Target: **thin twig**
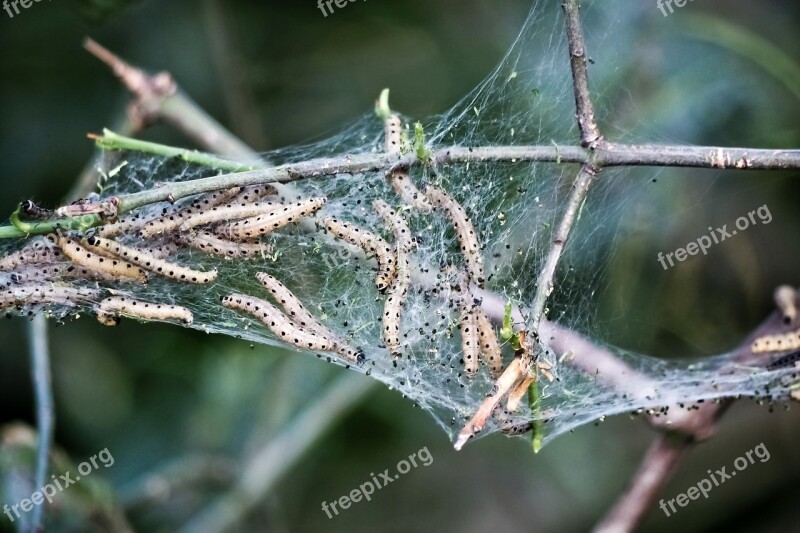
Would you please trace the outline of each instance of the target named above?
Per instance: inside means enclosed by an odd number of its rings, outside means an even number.
[[[225,496],[190,521],[180,531],[188,532],[218,533],[232,529],[273,489],[275,485],[303,456],[315,444],[342,418],[375,388],[376,383],[361,376],[346,373],[319,395],[307,409],[296,417],[294,421],[276,437],[270,440],[242,469],[243,475],[236,486]]]
[[[29,341],[33,383],[35,391],[38,433],[38,441],[35,480],[35,487],[43,487],[46,483],[48,472],[50,449],[52,444],[54,423],[54,410],[47,324],[47,320],[43,314],[39,314],[31,320],[29,327]],[[32,532],[43,531],[44,506],[36,505],[32,514]]]
[[[228,131],[182,92],[169,73],[163,72],[152,76],[140,69],[129,64],[93,40],[86,38],[84,45],[89,52],[112,68],[115,74],[135,97],[129,112],[132,120],[145,126],[157,120],[162,120],[188,135],[206,149],[240,161],[253,162],[260,160],[259,155]]]
[[[537,279],[537,287],[533,304],[533,322],[531,331],[538,332],[540,323],[544,314],[545,303],[553,289],[554,278],[557,267],[578,214],[587,196],[590,187],[598,171],[595,167],[583,164],[574,182],[568,204],[557,230],[553,237],[550,249]]]
[[[566,29],[569,48],[574,94],[576,106],[576,116],[581,134],[581,145],[586,148],[593,148],[603,139],[596,122],[594,108],[590,94],[588,78],[586,47],[580,17],[580,5],[578,0],[566,0],[562,6],[566,16]]]

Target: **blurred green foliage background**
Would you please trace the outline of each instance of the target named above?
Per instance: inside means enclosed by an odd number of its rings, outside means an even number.
[[[58,0],[35,4],[11,20],[0,11],[0,213],[9,213],[20,200],[31,197],[48,206],[59,203],[94,152],[84,135],[116,123],[130,98],[104,66],[80,48],[88,34],[134,64],[152,71],[168,70],[187,93],[250,145],[261,151],[321,138],[368,110],[382,87],[392,87],[392,106],[417,118],[446,110],[491,71],[515,37],[531,5],[525,0],[356,1],[325,19],[312,1],[276,2]],[[101,474],[107,491],[137,530],[173,531],[230,489],[237,473],[344,372],[313,358],[161,325],[139,325],[130,320],[111,331],[87,318],[51,330],[58,445],[77,463],[107,446],[117,461]],[[622,489],[654,434],[639,420],[620,416],[562,437],[534,457],[526,440],[493,436],[454,453],[444,433],[422,412],[393,392],[375,386],[239,523],[236,530],[311,531],[585,531],[598,520]],[[645,202],[632,211],[628,237],[617,246],[596,317],[604,340],[639,352],[666,357],[707,355],[728,351],[771,310],[771,292],[778,283],[798,285],[800,177],[793,174],[638,170],[631,175],[657,177],[656,199],[674,211],[673,217],[653,219]],[[800,7],[793,2],[696,1],[665,19],[650,0],[649,13],[639,31],[641,47],[623,52],[622,83],[609,97],[613,120],[608,134],[667,142],[778,147],[800,147],[797,79],[769,70],[776,60],[768,49],[752,48],[750,38],[767,40],[800,68]],[[763,441],[772,457],[669,519],[655,509],[646,524],[647,531],[790,530],[799,520],[800,452],[797,410],[763,408],[742,400],[722,422],[720,436],[696,448],[664,494],[670,498]],[[0,323],[0,424],[35,420],[23,319]],[[664,272],[655,260],[656,252],[672,250],[767,202],[774,221],[713,250],[707,258]],[[330,521],[321,510],[321,502],[333,500],[426,445],[434,460]],[[156,490],[150,476],[172,467],[189,479],[168,491]],[[164,125],[147,130],[146,138],[175,145],[189,142]],[[88,523],[63,519],[73,510],[62,508],[57,529],[87,530]],[[709,21],[728,21],[722,40],[713,38]],[[592,37],[609,29],[588,31],[590,55],[601,62],[604,51],[592,47]],[[0,531],[10,525],[0,516]]]

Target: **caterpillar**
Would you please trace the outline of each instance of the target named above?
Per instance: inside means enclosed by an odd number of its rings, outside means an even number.
[[[330,339],[304,329],[294,323],[274,306],[267,301],[241,294],[233,294],[222,297],[221,301],[224,306],[232,309],[248,313],[256,317],[281,340],[303,349],[330,352],[335,350],[334,342]]]
[[[445,211],[454,225],[471,280],[481,289],[485,280],[483,261],[480,252],[480,247],[474,227],[465,210],[458,202],[441,190],[429,185],[426,189],[426,194],[433,204]]]
[[[466,376],[470,378],[474,377],[477,373],[479,368],[480,342],[478,333],[477,316],[474,308],[470,309],[466,309],[462,308],[463,314],[460,326],[464,367]]]
[[[68,306],[75,306],[90,302],[99,296],[99,291],[95,289],[81,288],[67,285],[63,286],[48,283],[17,286],[0,292],[0,309],[6,309],[28,305],[49,304]]]
[[[187,232],[191,230],[195,227],[212,223],[224,222],[267,214],[284,207],[284,204],[272,202],[263,202],[254,204],[238,205],[228,204],[217,206],[211,209],[194,214],[185,219],[179,226],[180,231]]]
[[[220,234],[236,239],[250,239],[271,232],[291,223],[299,220],[321,209],[328,200],[324,197],[316,197],[290,204],[278,204],[277,208],[250,218],[233,223],[219,230]]]
[[[334,351],[354,362],[362,363],[364,359],[363,353],[349,346],[335,333],[328,328],[312,315],[297,297],[284,285],[278,280],[269,274],[261,272],[256,275],[258,280],[273,296],[277,302],[281,304],[290,320],[310,332],[329,339],[333,341]]]
[[[95,253],[87,249],[73,239],[58,235],[57,240],[58,244],[65,255],[77,265],[85,267],[98,273],[108,275],[116,279],[136,281],[143,284],[147,284],[147,276],[144,270],[126,261],[119,259],[111,259]]]
[[[50,281],[62,279],[99,279],[112,281],[115,279],[107,274],[99,272],[67,262],[60,262],[60,263],[29,265],[21,269],[10,274],[10,278],[13,284],[22,285],[37,281]]]
[[[209,272],[203,272],[179,265],[160,259],[145,251],[127,246],[114,241],[95,236],[91,236],[86,239],[87,244],[92,247],[108,251],[140,267],[168,278],[184,282],[200,284],[209,284],[216,280],[218,273],[216,269]]]
[[[121,297],[114,296],[104,299],[98,306],[96,312],[98,321],[103,325],[113,326],[118,324],[122,315],[138,318],[144,320],[169,320],[174,319],[179,320],[188,325],[193,324],[193,314],[185,307],[152,303]]]
[[[63,259],[63,255],[57,244],[55,234],[50,234],[41,239],[37,239],[32,243],[18,251],[11,253],[0,259],[0,271],[8,271],[17,269],[21,266],[31,264],[35,264],[47,262],[56,262]]]
[[[31,219],[40,221],[47,220],[53,216],[54,211],[37,206],[32,200],[25,200],[20,205],[22,211]]]
[[[776,370],[784,367],[793,366],[796,362],[800,361],[800,351],[796,351],[786,355],[774,361],[766,366],[766,370]]]
[[[237,241],[233,241],[221,238],[209,231],[203,231],[193,235],[188,234],[182,238],[183,242],[192,247],[209,254],[231,258],[250,258],[263,257],[272,253],[272,246],[268,244],[257,242]]]
[[[480,344],[480,350],[485,362],[489,368],[491,376],[495,379],[499,377],[503,369],[503,364],[501,347],[494,328],[491,322],[485,312],[480,307],[476,307],[475,311],[477,318],[477,325]]]
[[[390,172],[387,178],[394,190],[396,194],[400,197],[404,204],[416,209],[424,214],[433,211],[433,206],[423,193],[415,186],[406,169],[397,169]]]
[[[141,213],[137,213],[123,218],[116,222],[104,225],[96,229],[98,235],[105,238],[112,238],[124,233],[138,231],[149,222],[155,220],[159,216],[154,214],[146,215]]]
[[[383,238],[352,225],[333,218],[327,218],[322,221],[326,229],[336,237],[349,243],[360,247],[369,254],[375,255],[378,265],[378,270],[375,282],[379,291],[384,291],[390,286],[396,274],[396,260],[395,255],[391,248]]]
[[[383,200],[378,199],[373,202],[373,206],[376,212],[387,224],[392,231],[395,238],[395,243],[398,249],[408,254],[414,247],[414,240],[411,232],[405,219],[393,209]]]
[[[387,291],[387,296],[382,317],[382,322],[384,341],[393,357],[398,357],[402,355],[400,337],[403,306],[410,286],[411,279],[409,255],[415,244],[406,221],[383,200],[378,199],[373,202],[373,206],[378,214],[383,218],[393,231],[397,256],[397,277]]]
[[[385,121],[384,133],[385,151],[388,154],[398,154],[401,152],[402,140],[402,123],[400,117],[396,114],[391,114]]]
[[[186,206],[157,218],[147,221],[141,231],[142,237],[149,238],[161,234],[171,233],[178,229],[183,224],[185,220],[206,210],[211,209],[228,202],[242,191],[239,187],[226,190],[210,192],[194,200]],[[105,237],[108,235],[100,235]]]
[[[254,203],[267,196],[276,195],[278,194],[277,190],[274,186],[267,184],[262,185],[256,185],[243,187],[239,193],[230,200],[231,205],[241,205]]]
[[[751,348],[752,353],[780,352],[781,351],[800,349],[800,329],[783,334],[773,335],[769,335],[758,338],[752,343]]]
[[[798,293],[792,286],[784,285],[779,287],[775,290],[774,297],[778,309],[782,314],[783,320],[785,324],[790,324],[796,320],[798,316]]]

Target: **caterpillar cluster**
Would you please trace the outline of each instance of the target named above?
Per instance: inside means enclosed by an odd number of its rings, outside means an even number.
[[[216,268],[199,268],[179,262],[187,249],[230,260],[266,260],[274,251],[264,237],[323,210],[328,200],[323,195],[287,201],[270,185],[256,185],[209,192],[177,205],[173,200],[164,209],[134,212],[88,232],[55,233],[34,241],[23,249],[0,258],[0,272],[8,273],[5,292],[0,300],[0,309],[35,310],[37,306],[90,307],[102,324],[115,325],[122,317],[194,323],[190,309],[169,303],[139,301],[129,296],[156,276],[165,282],[214,286],[220,273]],[[373,230],[329,216],[322,218],[322,227],[335,238],[358,247],[376,261],[375,288],[384,295],[381,325],[385,347],[395,359],[403,355],[405,304],[412,286],[412,260],[416,244],[408,219],[438,209],[450,220],[460,244],[469,283],[481,287],[484,281],[483,262],[478,237],[465,209],[444,191],[430,185],[421,194],[412,181],[406,168],[395,168],[388,177],[402,207],[396,210],[384,200],[375,200],[372,207],[386,228]],[[304,349],[338,354],[351,363],[362,364],[365,355],[315,317],[290,290],[272,275],[262,272],[255,276],[278,306],[257,296],[231,292],[220,299],[225,307],[255,316],[279,339]],[[491,322],[464,289],[453,301],[458,307],[465,376],[476,376],[482,358],[495,378],[503,370],[501,347]],[[114,197],[94,203],[82,202],[57,210],[55,214],[100,213],[102,220],[115,218],[119,200]],[[401,154],[403,125],[398,115],[390,115],[386,122],[385,150],[390,154]],[[53,214],[30,203],[24,211],[31,217]]]

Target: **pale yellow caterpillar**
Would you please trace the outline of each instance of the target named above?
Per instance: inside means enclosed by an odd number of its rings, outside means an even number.
[[[193,324],[193,314],[185,307],[139,301],[123,297],[114,296],[104,299],[97,308],[97,317],[99,322],[105,325],[113,326],[119,323],[120,316],[127,316],[149,321],[156,320],[179,320],[188,325]]]
[[[218,230],[220,234],[236,239],[251,239],[278,229],[312,214],[322,208],[328,200],[324,197],[316,197],[290,204],[279,204],[276,208],[253,217],[230,224]]]
[[[208,193],[194,200],[190,204],[175,211],[147,222],[142,229],[141,234],[143,237],[148,238],[161,234],[171,233],[180,228],[184,221],[193,216],[226,203],[241,192],[241,188],[236,188]]]
[[[277,195],[277,190],[274,186],[267,184],[255,185],[243,187],[239,193],[228,202],[232,205],[242,205],[254,203],[267,196]]]
[[[191,215],[182,222],[179,227],[181,232],[187,232],[198,226],[214,223],[225,222],[271,213],[286,206],[284,204],[273,202],[261,202],[253,204],[238,205],[228,204],[217,206],[209,210],[204,211]]]
[[[781,313],[785,324],[790,324],[796,320],[798,316],[798,303],[799,305],[798,291],[792,287],[787,285],[783,285],[778,287],[775,291],[774,298],[778,309]]]
[[[251,258],[264,257],[272,253],[272,246],[266,243],[242,241],[233,241],[221,238],[209,231],[203,231],[196,234],[188,234],[181,239],[190,246],[206,253],[231,258]]]
[[[379,199],[373,202],[374,209],[387,223],[394,234],[397,257],[397,277],[387,291],[382,320],[384,341],[393,358],[402,356],[400,336],[403,306],[410,286],[411,279],[409,255],[415,244],[410,230],[405,220],[384,201]]]
[[[400,118],[397,114],[391,114],[385,121],[384,130],[385,152],[388,154],[398,154],[401,152],[402,142],[402,122]]]
[[[241,294],[232,294],[222,298],[222,304],[228,308],[248,313],[256,317],[281,340],[303,349],[329,352],[333,352],[335,348],[333,341],[303,328],[296,324],[269,302],[253,297]]]
[[[51,304],[71,307],[87,303],[97,298],[99,294],[99,290],[76,287],[67,285],[56,285],[49,283],[17,286],[0,292],[0,309],[6,309],[15,307],[20,308],[27,305]]]
[[[485,312],[480,307],[476,307],[475,311],[477,318],[477,324],[481,353],[485,361],[489,368],[491,375],[495,379],[499,377],[503,369],[503,364],[501,347],[494,328],[491,322]]]
[[[327,230],[340,239],[360,247],[366,252],[375,256],[378,264],[378,269],[375,282],[378,290],[383,291],[390,286],[396,274],[396,259],[393,250],[383,238],[345,222],[340,221],[334,218],[325,218],[323,223]]]
[[[137,232],[142,229],[145,225],[160,217],[156,214],[145,214],[137,213],[125,217],[116,222],[99,227],[96,231],[99,236],[107,238],[111,238],[126,233]]]
[[[446,193],[438,188],[428,186],[425,193],[435,205],[445,211],[454,225],[456,232],[471,280],[479,287],[483,287],[485,279],[483,261],[480,251],[480,245],[473,225],[463,207]]]
[[[777,352],[789,350],[795,350],[800,349],[800,329],[783,334],[769,335],[758,338],[752,343],[751,348],[752,353],[760,353]]]
[[[395,238],[395,243],[398,249],[408,254],[414,247],[414,241],[413,236],[404,218],[393,209],[384,200],[378,199],[373,202],[373,206],[376,212],[387,224],[392,231]]]
[[[32,264],[37,264],[45,262],[57,262],[64,259],[63,254],[57,245],[55,235],[47,235],[45,238],[37,240],[18,251],[11,253],[0,259],[0,271],[9,271],[17,269],[22,266]]]
[[[95,253],[85,248],[73,239],[62,236],[58,236],[58,245],[67,257],[75,264],[112,277],[118,279],[136,281],[143,284],[147,284],[147,276],[144,270],[126,261],[119,259],[111,259]]]
[[[414,184],[406,169],[397,169],[390,172],[387,178],[392,186],[396,194],[400,197],[404,204],[413,208],[423,213],[427,213],[433,210],[433,206],[428,199]]]
[[[361,363],[364,358],[363,353],[347,345],[338,335],[323,324],[311,314],[298,298],[284,285],[278,280],[269,274],[261,272],[256,275],[260,283],[272,294],[275,299],[284,309],[287,315],[294,323],[310,332],[333,341],[334,351],[354,362]]]
[[[462,308],[463,315],[461,320],[460,329],[462,341],[462,347],[464,366],[466,376],[470,378],[474,377],[479,370],[480,342],[478,331],[477,317],[474,306],[472,309],[468,309]]]
[[[108,251],[133,264],[165,277],[183,282],[199,284],[209,284],[216,280],[218,271],[203,272],[179,265],[160,259],[144,251],[121,244],[115,241],[93,236],[86,238],[87,244],[93,248]]]
[[[33,265],[28,265],[10,274],[11,281],[15,284],[22,285],[37,281],[50,281],[64,279],[85,279],[90,280],[99,279],[112,281],[116,279],[105,273],[99,272],[68,262],[61,262],[57,263]]]

